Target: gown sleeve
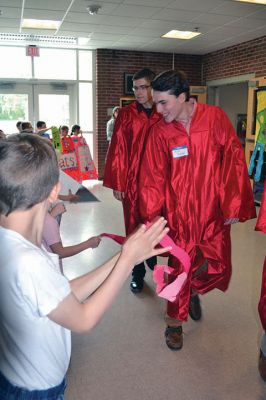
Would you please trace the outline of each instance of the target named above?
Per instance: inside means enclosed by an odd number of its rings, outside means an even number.
[[[163,206],[165,202],[165,187],[168,171],[167,151],[162,139],[157,134],[156,125],[151,128],[149,136],[147,140],[145,151],[141,165],[139,180],[139,194],[140,192],[139,203],[140,215],[143,222],[153,220],[155,217],[163,214]]]
[[[214,126],[216,138],[221,146],[221,154],[222,162],[221,177],[219,195],[221,208],[225,219],[230,218],[238,218],[240,222],[256,217],[256,213],[253,194],[249,178],[243,149],[241,144],[230,121],[222,109],[218,109],[216,119],[214,122]]]
[[[113,134],[109,149],[105,168],[103,185],[117,191],[124,192],[126,188],[126,184],[128,172],[129,154],[129,140],[130,130],[128,126],[129,122],[125,114],[124,110],[121,110],[115,122]]]

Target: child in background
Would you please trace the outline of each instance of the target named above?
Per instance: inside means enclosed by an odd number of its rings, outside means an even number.
[[[60,126],[59,131],[60,129],[60,136],[61,138],[66,137],[69,135],[69,127],[65,125],[61,125],[63,126]]]
[[[80,333],[88,332],[97,324],[111,304],[123,284],[130,274],[133,266],[148,258],[170,251],[172,247],[155,248],[169,230],[164,219],[160,218],[148,228],[143,225],[125,241],[120,252],[100,267],[76,279],[69,281],[60,273],[57,256],[46,251],[41,244],[44,220],[50,204],[56,200],[60,187],[58,165],[56,155],[49,141],[36,135],[21,133],[0,141],[0,252],[1,256],[0,277],[0,400],[22,399],[27,400],[38,399],[63,400],[66,386],[65,375],[68,368],[71,352],[71,330]]]
[[[99,236],[92,237],[83,242],[75,245],[69,246],[63,246],[60,233],[60,229],[57,217],[62,215],[66,210],[64,203],[59,202],[55,205],[50,212],[47,212],[44,222],[43,234],[42,238],[43,244],[49,252],[57,254],[59,257],[59,262],[61,273],[63,272],[62,258],[70,257],[90,248],[94,248],[98,247],[101,241],[101,237]]]
[[[80,126],[76,124],[72,126],[71,131],[71,136],[75,136],[82,135],[82,131]]]

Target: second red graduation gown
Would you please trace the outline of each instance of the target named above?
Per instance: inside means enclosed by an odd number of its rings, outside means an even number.
[[[114,131],[108,153],[105,169],[103,185],[117,191],[124,192],[123,206],[126,234],[131,233],[140,222],[138,206],[138,199],[139,195],[137,185],[137,179],[146,141],[150,127],[159,120],[160,116],[154,109],[149,117],[141,105],[135,102],[120,110],[114,126]]]

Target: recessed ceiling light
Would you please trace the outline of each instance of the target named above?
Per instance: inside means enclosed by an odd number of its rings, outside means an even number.
[[[188,40],[193,38],[201,34],[201,33],[196,31],[192,32],[193,31],[186,31],[172,30],[167,33],[161,36],[162,38],[166,38],[181,39]]]
[[[50,20],[46,20],[28,19],[23,19],[22,28],[40,29],[44,29],[57,30],[60,24],[60,21]]]
[[[78,45],[83,46],[89,45],[88,44],[90,40],[90,37],[78,37],[77,39]]]
[[[259,4],[266,5],[266,0],[234,0],[237,1],[250,3]]]

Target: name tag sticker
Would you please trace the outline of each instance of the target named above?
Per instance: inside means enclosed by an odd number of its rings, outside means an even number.
[[[176,147],[172,149],[172,152],[173,158],[180,158],[186,156],[188,156],[188,148],[185,144],[184,146]]]

